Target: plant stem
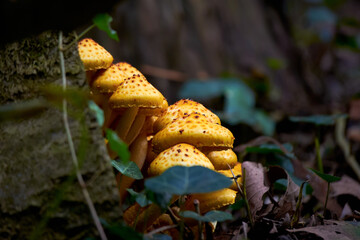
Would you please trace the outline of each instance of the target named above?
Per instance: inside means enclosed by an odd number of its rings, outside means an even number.
[[[251,211],[248,200],[247,199],[246,182],[245,177],[246,179],[246,170],[244,167],[242,170],[242,174],[243,180],[242,178],[243,190],[243,198],[245,202],[246,206],[246,208],[249,218],[251,226],[252,227],[254,227],[254,222]]]
[[[74,146],[68,121],[67,108],[67,102],[65,96],[63,99],[63,119],[67,137],[71,154],[71,156],[74,166],[76,174],[79,184],[81,188],[89,209],[95,224],[98,230],[101,239],[106,240],[107,238],[101,224],[95,208],[93,203],[87,190],[86,185],[84,181],[80,172],[79,165]],[[63,35],[60,30],[59,37],[59,53],[61,73],[62,83],[64,93],[66,90],[67,83],[66,79],[65,64],[62,41],[63,41]]]
[[[198,238],[199,240],[203,240],[202,231],[202,221],[198,220]],[[194,202],[195,212],[196,210],[197,214],[201,215],[200,208],[200,203],[198,199],[195,199]]]
[[[323,164],[320,151],[319,136],[320,134],[318,130],[315,137],[315,144],[316,154],[318,169],[321,173],[324,173],[323,166]]]
[[[97,25],[93,24],[90,26],[82,32],[77,36],[76,37],[72,42],[65,47],[60,48],[60,50],[64,52],[71,48],[72,45],[77,43],[80,38],[82,37],[88,32],[96,26]]]
[[[327,189],[326,198],[324,208],[323,215],[325,218],[325,214],[327,206],[328,199],[330,190],[330,182],[328,182]]]

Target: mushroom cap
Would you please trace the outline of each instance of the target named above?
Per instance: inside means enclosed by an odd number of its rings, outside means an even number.
[[[113,95],[110,97],[109,102],[110,107],[115,110],[122,110],[128,108],[135,107],[144,108],[149,111],[145,112],[149,114],[152,112],[148,110],[151,110],[158,111],[167,107],[167,102],[163,95],[154,87],[147,81],[145,77],[140,74],[137,74],[124,80],[119,86]]]
[[[194,194],[190,195],[188,199],[187,199],[185,203],[185,207],[187,210],[191,210],[195,211],[194,204],[193,204],[195,199],[199,200],[200,204],[200,210],[201,214],[208,212],[208,211],[218,209],[223,207],[234,203],[235,202],[236,194],[237,192],[231,189],[227,188],[208,193]]]
[[[109,94],[115,92],[118,86],[122,83],[126,77],[127,79],[127,74],[120,70],[119,65],[119,63],[115,64],[112,64],[108,69],[104,70],[99,70],[96,77],[92,83],[92,90],[96,93],[105,94]]]
[[[197,113],[201,114],[207,118],[210,122],[214,123],[221,124],[220,119],[213,113],[201,104],[197,102],[190,100],[186,99],[182,99],[167,108],[165,112],[161,115],[154,125],[154,131],[157,132],[163,129],[166,125],[170,124],[173,120],[186,116],[192,113]]]
[[[174,146],[165,150],[158,155],[151,163],[148,169],[148,176],[154,176],[162,174],[166,170],[174,166],[202,166],[214,170],[214,167],[208,158],[201,152],[193,146],[185,143],[181,143]]]
[[[122,71],[125,76],[125,78],[128,78],[133,76],[134,75],[139,75],[139,73],[142,77],[144,75],[137,69],[130,64],[126,62],[120,62],[117,64],[120,70],[121,71]]]
[[[78,42],[78,50],[80,58],[82,61],[84,65],[85,70],[87,71],[91,70],[104,69],[108,68],[112,63],[113,62],[113,58],[111,54],[101,46],[93,40],[89,38],[85,38]]]
[[[185,117],[174,120],[173,122],[169,124],[162,130],[155,134],[153,141],[154,151],[159,152],[172,146],[179,143],[187,143],[193,145],[198,148],[202,148],[205,147],[222,149],[231,148],[233,147],[234,137],[232,133],[226,128],[218,124],[209,122],[205,116],[195,113],[193,113]]]
[[[205,154],[213,164],[216,170],[224,170],[229,169],[229,165],[228,167],[229,164],[231,168],[234,167],[237,162],[237,156],[232,149],[227,149],[223,150],[216,150],[208,152],[205,152]]]
[[[230,169],[224,170],[220,170],[216,171],[226,176],[227,177],[232,178],[234,177],[232,173],[233,171],[234,174],[235,176],[242,175],[242,170],[241,163],[238,162],[232,169],[232,172]],[[233,180],[232,186],[231,184],[230,189],[232,189],[236,191],[238,191],[238,189],[237,185]],[[238,183],[241,187],[242,183],[242,177],[239,177],[237,180]]]

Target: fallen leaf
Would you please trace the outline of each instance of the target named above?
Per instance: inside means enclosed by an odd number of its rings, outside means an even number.
[[[360,222],[346,221],[341,221],[325,220],[325,225],[320,225],[312,227],[307,227],[298,229],[288,230],[286,231],[293,232],[305,232],[312,233],[324,239],[329,240],[355,240],[360,239]]]
[[[260,164],[252,162],[246,161],[242,163],[242,165],[245,170],[246,168],[246,177],[245,181],[247,194],[247,198],[249,203],[252,214],[252,216],[256,216],[256,212],[260,210],[262,208],[263,204],[263,196],[269,189],[269,187],[265,185],[265,178],[264,167]]]
[[[275,215],[275,219],[279,219],[283,217],[287,212],[291,215],[295,212],[296,204],[296,198],[298,197],[299,193],[299,186],[294,183],[288,174],[283,168],[274,166],[269,168],[269,172],[268,170],[267,175],[271,185],[277,180],[280,179],[287,179],[287,188],[285,193],[280,198],[278,202],[278,207],[274,208],[272,213]]]
[[[360,201],[360,185],[359,183],[348,176],[347,175],[343,175],[345,176],[341,177],[341,180],[337,182],[331,184],[332,192],[331,197],[336,197],[342,195],[351,195],[357,197]]]

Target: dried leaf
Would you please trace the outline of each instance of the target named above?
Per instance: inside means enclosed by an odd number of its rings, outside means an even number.
[[[307,227],[298,229],[288,230],[290,232],[305,232],[312,233],[324,239],[329,240],[353,240],[360,239],[360,224],[359,222],[355,222],[337,221],[329,220],[324,222],[327,225],[320,225],[313,227]]]
[[[263,204],[263,195],[269,190],[269,186],[265,186],[265,178],[264,167],[260,164],[246,161],[242,165],[246,170],[246,180],[245,178],[246,186],[247,196],[252,214],[252,216],[255,216],[257,211],[258,211],[262,208]]]
[[[296,199],[299,193],[299,186],[294,183],[288,174],[283,168],[274,166],[275,167],[270,167],[270,168],[267,174],[268,179],[270,182],[268,183],[270,187],[276,180],[281,179],[287,179],[287,188],[285,194],[281,196],[278,202],[278,207],[275,208],[272,213],[274,214],[276,219],[279,219],[283,217],[288,212],[291,216],[294,212],[296,207]]]
[[[340,181],[336,182],[331,184],[332,192],[331,197],[336,197],[340,195],[351,195],[357,197],[360,201],[360,185],[359,183],[348,176],[346,175],[344,175],[341,179]]]

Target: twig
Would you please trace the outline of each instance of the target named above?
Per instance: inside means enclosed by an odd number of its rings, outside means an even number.
[[[295,225],[297,225],[299,220],[302,200],[302,193],[304,185],[304,184],[308,182],[309,181],[304,181],[306,182],[302,182],[301,187],[300,185],[298,200],[296,205],[296,209],[294,214],[291,220],[291,224],[290,225],[292,229]]]
[[[252,214],[250,208],[249,203],[247,199],[246,188],[245,184],[246,172],[245,168],[243,168],[242,173],[242,183],[244,190],[242,190],[237,180],[237,178],[233,172],[230,165],[228,164],[227,164],[233,176],[233,178],[238,188],[239,192],[241,196],[244,200],[245,202],[246,208],[251,225],[253,228],[254,224]]]
[[[326,210],[327,208],[327,204],[329,196],[330,188],[330,182],[328,182],[327,185],[327,189],[326,198],[324,206],[323,216],[325,217]]]
[[[77,36],[76,37],[72,42],[65,47],[61,46],[60,51],[64,52],[71,48],[72,45],[78,42],[79,39],[92,29],[97,25],[94,24],[90,26],[82,32]]]
[[[79,184],[81,188],[89,209],[95,224],[98,230],[101,239],[106,240],[107,238],[101,224],[95,208],[93,203],[87,190],[86,185],[84,181],[80,172],[79,165],[76,154],[74,144],[72,138],[70,129],[68,121],[67,108],[67,103],[66,98],[63,98],[63,119],[67,137],[71,154],[72,159]],[[65,93],[66,89],[67,83],[66,79],[65,64],[62,41],[63,41],[63,35],[60,30],[59,37],[59,53],[61,72],[63,90]]]
[[[347,141],[344,135],[345,127],[345,118],[338,118],[336,122],[336,126],[335,131],[336,140],[338,144],[344,153],[345,157],[346,160],[359,179],[360,181],[360,166],[357,162],[354,156],[354,155],[351,154],[349,141]]]
[[[175,228],[179,225],[166,225],[168,226],[164,226],[156,229],[144,235],[151,238],[151,236],[157,233],[171,229]]]

